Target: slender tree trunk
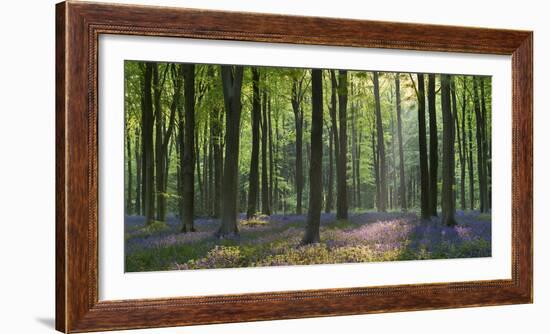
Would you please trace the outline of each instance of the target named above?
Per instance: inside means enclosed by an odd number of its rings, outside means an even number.
[[[276,211],[276,207],[274,205],[274,158],[273,154],[274,146],[273,142],[272,121],[271,99],[271,95],[269,95],[268,102],[268,117],[267,115],[268,122],[268,138],[269,144],[268,142],[269,150],[269,206],[272,211]]]
[[[470,208],[470,210],[474,210],[475,203],[474,178],[473,154],[473,140],[472,121],[472,117],[471,112],[468,112],[468,152],[468,160],[469,182]]]
[[[135,153],[136,173],[136,188],[135,195],[136,193],[135,209],[135,214],[140,215],[143,213],[141,201],[142,196],[141,189],[142,180],[141,177],[141,168],[142,164],[141,164],[140,141],[140,136],[141,138],[140,132],[138,128],[136,128],[135,133],[135,142],[134,149]]]
[[[132,190],[133,186],[132,181],[133,183],[132,168],[132,156],[131,141],[129,131],[129,129],[126,129],[126,150],[127,158],[126,156],[127,166],[127,173],[128,171],[127,180],[127,188],[125,208],[125,215],[132,215]]]
[[[194,64],[185,64],[180,68],[183,72],[184,82],[184,101],[185,125],[182,169],[183,185],[182,183],[183,197],[183,209],[182,232],[194,232],[194,191],[195,145],[195,68]]]
[[[337,185],[338,189],[337,196],[337,208],[336,219],[348,219],[347,180],[347,112],[348,90],[348,74],[346,70],[339,70],[338,81],[338,94],[339,116],[339,156],[338,160],[339,168],[337,169],[338,177]]]
[[[379,170],[378,152],[377,147],[375,130],[376,128],[374,123],[373,121],[373,125],[371,133],[372,149],[373,163],[373,167],[375,178],[376,195],[375,198],[375,205],[377,209],[380,207],[380,177],[379,173],[380,169]]]
[[[430,217],[431,213],[429,203],[429,182],[428,159],[427,154],[426,131],[425,106],[425,93],[424,74],[417,74],[418,88],[418,116],[419,138],[419,148],[420,170],[420,185],[421,219],[426,219]]]
[[[339,132],[337,110],[337,94],[338,86],[335,71],[330,69],[331,90],[330,109],[329,111],[331,120],[331,129],[333,142],[334,154],[334,160],[336,171],[336,190],[337,212],[342,204],[340,203],[341,199],[338,194],[343,190],[340,189],[345,189],[345,185],[342,187],[341,182],[345,182],[345,180],[342,180],[341,176],[340,167],[341,169],[340,160],[340,151],[339,147],[340,143],[339,136]],[[331,203],[331,210],[334,200],[332,198]]]
[[[258,169],[259,161],[260,133],[260,115],[261,111],[260,82],[260,71],[256,68],[252,68],[252,112],[251,117],[252,121],[252,150],[250,158],[250,167],[248,179],[248,207],[246,213],[246,217],[249,219],[255,215],[257,210],[256,205],[258,199],[259,177]]]
[[[395,79],[396,93],[396,106],[397,120],[398,142],[399,149],[400,171],[400,187],[399,185],[400,201],[401,207],[403,211],[407,211],[406,185],[405,174],[405,165],[403,147],[402,127],[401,108],[400,83],[400,73],[396,73]]]
[[[488,130],[487,113],[485,95],[485,82],[484,77],[480,77],[479,79],[481,91],[481,113],[483,141],[482,149],[483,155],[484,186],[485,206],[486,212],[488,212],[491,206],[491,202],[490,187],[491,184],[490,179],[490,173],[491,171],[488,138],[487,134]]]
[[[209,198],[208,202],[209,216],[215,216],[215,195],[214,172],[214,136],[213,125],[216,121],[214,117],[215,111],[210,116],[210,123],[208,147],[209,147],[208,162],[208,188]]]
[[[360,173],[361,151],[361,140],[362,136],[360,133],[357,137],[358,142],[356,145],[356,155],[357,161],[355,166],[356,170],[355,174],[356,176],[356,182],[357,186],[356,193],[356,204],[359,209],[361,206],[361,177]]]
[[[178,120],[177,143],[178,162],[177,175],[177,190],[179,198],[178,203],[178,215],[179,219],[183,222],[184,211],[183,198],[184,198],[183,191],[183,162],[184,140],[184,117],[182,108],[180,107],[178,110]]]
[[[261,139],[262,173],[261,181],[262,189],[261,188],[262,196],[262,214],[267,215],[271,215],[271,209],[269,205],[269,189],[268,170],[267,155],[268,133],[267,105],[267,94],[265,90],[263,92],[262,115],[261,130],[262,128]]]
[[[398,198],[397,189],[398,189],[397,182],[397,162],[395,144],[395,128],[393,116],[394,115],[390,114],[390,119],[391,141],[391,147],[392,169],[392,173],[391,173],[393,185],[390,188],[390,208],[392,209],[398,205],[398,201],[397,196]]]
[[[382,212],[386,212],[388,195],[387,192],[386,165],[385,149],[384,140],[384,134],[382,121],[380,101],[379,84],[379,75],[377,71],[373,73],[375,107],[376,119],[377,134],[378,154],[379,170],[380,186],[380,195],[379,206],[378,210]]]
[[[449,75],[441,74],[441,104],[443,119],[443,130],[442,183],[442,221],[444,225],[451,226],[456,225],[455,216],[455,205],[453,188],[455,171],[454,166],[454,137],[453,128],[454,128],[450,97],[450,79]]]
[[[312,69],[312,113],[311,136],[311,155],[309,175],[310,180],[309,184],[310,190],[307,222],[305,235],[303,241],[306,244],[316,243],[320,241],[319,227],[320,225],[320,218],[322,207],[322,152],[323,144],[322,140],[323,124],[323,106],[322,83],[322,70],[316,69]]]
[[[220,218],[221,208],[221,181],[223,173],[223,165],[222,138],[222,123],[223,117],[218,107],[215,107],[213,111],[214,121],[212,125],[213,131],[213,135],[214,143],[213,141],[214,157],[214,188],[215,186],[214,195],[214,217]]]
[[[153,127],[154,119],[153,110],[152,87],[153,65],[152,63],[146,63],[145,67],[142,108],[142,126],[143,132],[142,147],[143,151],[142,155],[143,159],[143,188],[144,212],[147,225],[152,224],[154,217],[154,161],[153,138]]]
[[[328,174],[327,183],[327,196],[325,204],[325,213],[330,213],[332,209],[333,205],[333,201],[334,193],[333,195],[334,181],[334,159],[333,155],[334,147],[334,142],[333,127],[330,127],[328,131],[329,135],[329,150],[328,154],[329,158]]]
[[[455,147],[455,139],[458,143],[459,157],[459,162],[462,154],[460,136],[459,119],[457,105],[456,93],[455,76],[449,76],[450,91],[451,105],[452,126],[453,144],[453,152],[454,153]],[[454,169],[456,169],[456,160],[454,154],[453,153],[453,184],[452,186],[453,198],[453,206],[456,210],[456,204],[458,196],[456,187],[457,181],[456,174]]]
[[[303,111],[301,107],[301,98],[302,94],[301,89],[301,81],[294,79],[292,90],[291,102],[294,114],[296,139],[295,144],[296,153],[295,168],[295,181],[297,198],[296,209],[296,214],[302,214],[302,195],[304,179],[303,178],[303,156],[302,152],[303,140]]]
[[[483,121],[481,113],[480,101],[478,85],[478,80],[475,76],[473,79],[474,85],[474,108],[476,119],[476,129],[477,151],[477,158],[479,190],[480,212],[487,212],[486,201],[486,185],[484,157],[483,128]]]
[[[161,90],[158,63],[153,63],[153,100],[155,119],[155,139],[154,143],[155,147],[155,188],[156,210],[156,221],[165,221],[165,206],[163,190],[164,178],[164,158],[161,146],[162,146],[163,137],[164,117],[161,107]]]
[[[357,189],[358,189],[356,169],[357,159],[357,137],[356,124],[357,120],[356,115],[356,109],[354,104],[352,104],[351,111],[351,120],[350,124],[351,128],[351,145],[352,167],[352,186],[351,197],[352,207],[357,207]]]
[[[224,99],[226,114],[225,152],[224,175],[222,181],[222,206],[221,225],[217,233],[218,237],[222,238],[238,234],[237,217],[238,184],[239,140],[239,134],[241,107],[241,94],[243,75],[243,68],[239,66],[222,66],[221,68]]]
[[[436,106],[435,81],[435,74],[428,74],[428,106],[429,118],[430,140],[429,165],[429,176],[430,174],[429,182],[430,214],[433,216],[437,216],[438,190],[438,138],[437,129]]]
[[[198,202],[196,202],[198,208],[195,209],[201,213],[203,209],[203,199],[204,195],[203,188],[203,179],[201,173],[201,154],[199,144],[201,138],[199,130],[200,126],[200,122],[199,124],[195,124],[195,128],[194,133],[195,131],[194,142],[194,150],[195,172],[197,181],[198,195]]]
[[[170,106],[170,112],[168,120],[168,127],[166,127],[165,117],[162,112],[161,101],[162,86],[166,80],[163,80],[160,84],[158,76],[158,69],[154,70],[154,82],[155,86],[154,91],[156,122],[156,139],[155,143],[156,151],[155,159],[156,169],[156,186],[157,214],[156,219],[162,221],[166,221],[166,204],[167,178],[169,171],[169,160],[170,154],[168,151],[172,134],[175,124],[175,117],[179,101],[183,78],[181,72],[176,70],[176,67],[171,67],[174,72],[173,81],[174,92]],[[168,64],[164,73],[164,78],[169,70]]]
[[[281,193],[279,187],[279,170],[280,160],[279,155],[281,150],[280,145],[279,115],[278,111],[275,115],[275,130],[274,153],[274,157],[273,161],[274,171],[273,170],[274,178],[274,189],[273,193],[274,197],[274,203],[275,211],[278,212],[281,210]]]
[[[460,152],[459,156],[461,168],[461,182],[460,186],[461,198],[461,208],[464,212],[466,209],[466,193],[465,189],[466,181],[465,183],[466,173],[466,135],[465,130],[466,108],[466,78],[467,77],[463,76],[462,99],[462,106],[461,110],[462,114],[460,121],[461,126],[459,126],[457,114],[457,132],[459,143],[460,143],[459,148]]]

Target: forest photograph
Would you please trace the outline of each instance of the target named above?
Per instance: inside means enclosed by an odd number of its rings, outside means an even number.
[[[492,85],[490,76],[435,73],[402,73],[378,71],[157,62],[125,60],[124,65],[125,107],[124,180],[125,198],[124,235],[126,272],[231,268],[491,257],[491,153]]]

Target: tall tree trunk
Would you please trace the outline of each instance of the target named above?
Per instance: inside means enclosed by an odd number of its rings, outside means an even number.
[[[183,185],[182,183],[183,197],[183,207],[182,232],[194,232],[194,192],[195,144],[195,68],[194,64],[183,64],[181,68],[183,72],[184,82],[184,101],[185,125],[182,169]]]
[[[157,214],[156,219],[162,221],[166,221],[166,204],[167,178],[169,170],[169,159],[170,155],[168,150],[175,123],[175,116],[180,99],[183,78],[181,73],[175,66],[171,68],[173,72],[173,82],[174,92],[170,106],[170,112],[168,122],[168,127],[166,127],[166,121],[161,109],[161,96],[165,77],[170,67],[167,64],[164,74],[162,82],[159,82],[158,73],[158,67],[154,72],[154,80],[155,86],[154,91],[156,122],[156,139],[155,143],[156,149],[155,161],[156,165],[156,186]]]
[[[454,130],[453,117],[451,109],[450,92],[450,79],[449,75],[441,74],[441,104],[443,119],[443,128],[442,181],[442,200],[441,204],[442,208],[442,221],[444,225],[451,226],[456,225],[455,216],[455,205],[453,188],[455,172],[454,165],[454,160],[455,156],[454,151]]]
[[[280,147],[279,112],[275,113],[275,127],[274,154],[273,165],[274,169],[273,173],[274,177],[274,183],[273,198],[274,202],[275,212],[279,212],[281,209],[281,192],[279,188],[279,176],[280,154],[281,149]]]
[[[438,190],[438,138],[437,129],[436,106],[435,81],[435,74],[428,74],[428,106],[429,118],[430,140],[429,165],[429,173],[430,177],[429,182],[430,214],[433,216],[437,216]]]
[[[339,167],[337,170],[338,178],[337,185],[338,189],[337,194],[337,208],[336,219],[348,219],[347,180],[347,112],[348,90],[348,74],[346,70],[339,70],[338,81],[338,91],[339,119],[339,149],[338,156],[339,154],[338,163]]]
[[[303,156],[302,152],[303,140],[303,111],[301,107],[302,90],[301,92],[302,81],[298,81],[298,79],[294,78],[292,90],[291,102],[294,114],[296,139],[295,144],[296,153],[295,168],[295,184],[297,197],[296,210],[296,214],[302,214],[302,196],[304,179],[303,181]]]
[[[194,149],[195,172],[197,181],[198,195],[198,207],[197,211],[202,212],[203,207],[203,199],[204,195],[203,188],[203,181],[201,173],[201,154],[199,146],[200,138],[200,134],[199,130],[200,126],[200,122],[199,124],[195,124]]]
[[[325,204],[325,213],[330,213],[332,209],[333,205],[333,199],[334,195],[333,191],[334,185],[334,159],[333,155],[334,147],[334,142],[333,127],[331,126],[328,131],[329,135],[329,150],[328,154],[329,156],[329,160],[327,184],[327,196]]]
[[[390,208],[392,209],[398,205],[397,182],[397,164],[395,144],[395,127],[394,123],[393,114],[390,114],[390,119],[391,141],[391,147],[392,169],[392,173],[391,173],[393,185],[390,188]]]
[[[127,159],[126,157],[127,165],[127,173],[128,171],[127,180],[127,188],[125,208],[125,215],[132,215],[132,187],[133,189],[132,162],[133,158],[132,156],[131,141],[129,131],[129,129],[126,129],[126,147]]]
[[[349,126],[351,126],[351,136],[350,140],[351,158],[351,202],[351,207],[357,207],[357,178],[355,165],[357,162],[357,133],[355,127],[357,121],[355,116],[355,106],[352,102],[351,107],[351,118]],[[353,97],[353,90],[352,95]]]
[[[155,188],[156,210],[156,221],[165,221],[165,205],[163,189],[164,181],[164,156],[161,148],[163,139],[164,116],[162,112],[161,103],[161,85],[159,75],[159,67],[157,63],[153,63],[153,100],[155,119],[155,139],[154,143],[155,147]]]
[[[388,195],[387,192],[386,165],[385,149],[384,140],[384,136],[380,103],[379,82],[379,76],[378,72],[373,72],[374,92],[375,105],[376,121],[377,133],[378,155],[379,168],[380,188],[380,195],[379,206],[378,210],[382,212],[386,212]]]
[[[421,213],[421,218],[426,219],[430,217],[431,213],[429,203],[430,202],[429,195],[429,180],[428,161],[427,150],[426,135],[425,102],[425,91],[424,74],[417,74],[418,88],[418,116],[419,138],[419,149],[420,171],[420,191]]]
[[[462,105],[461,109],[462,115],[460,121],[457,113],[457,138],[459,142],[459,156],[461,168],[460,173],[461,182],[460,186],[461,200],[461,208],[464,212],[466,209],[466,193],[465,189],[466,181],[465,183],[466,171],[466,135],[465,130],[466,108],[466,78],[467,77],[463,76],[462,97]]]
[[[267,215],[271,215],[271,210],[269,204],[269,189],[268,170],[267,155],[268,133],[267,105],[267,94],[265,90],[263,92],[262,115],[261,130],[262,128],[261,139],[262,173],[261,181],[262,189],[261,188],[262,196],[262,214]]]
[[[312,69],[312,113],[311,136],[311,154],[309,176],[310,181],[309,184],[310,190],[307,222],[305,235],[303,241],[306,244],[316,243],[320,241],[319,227],[320,225],[320,218],[322,207],[322,152],[323,144],[322,140],[323,124],[323,106],[322,83],[322,70],[316,69]]]
[[[380,169],[379,170],[378,152],[376,140],[376,129],[375,122],[373,122],[372,130],[371,133],[372,149],[373,163],[373,167],[375,179],[375,184],[376,192],[375,201],[375,205],[377,209],[380,207],[380,177],[379,173]]]
[[[221,66],[223,92],[226,115],[225,148],[225,154],[224,173],[222,181],[222,204],[221,225],[217,233],[218,237],[223,238],[229,236],[238,234],[237,217],[238,182],[239,142],[239,132],[241,108],[241,94],[243,75],[243,68],[239,66]]]
[[[256,205],[258,198],[259,179],[258,166],[259,165],[260,129],[261,98],[260,93],[260,71],[254,67],[252,69],[252,112],[251,116],[252,128],[252,151],[250,157],[250,168],[248,176],[248,206],[246,212],[246,217],[249,219],[255,215],[257,210]]]
[[[214,217],[220,218],[221,208],[221,182],[223,171],[223,165],[222,138],[222,124],[223,116],[218,107],[215,107],[213,111],[214,121],[212,125],[214,143],[213,141],[214,159],[214,188],[215,186],[214,195]]]
[[[331,121],[331,129],[334,148],[334,159],[336,171],[336,181],[337,209],[342,204],[339,204],[340,200],[341,200],[338,194],[341,190],[342,186],[340,184],[342,181],[340,177],[340,162],[339,145],[340,145],[338,129],[337,104],[337,82],[336,75],[334,70],[330,70],[331,89],[330,110],[329,110]],[[332,198],[331,203],[331,210],[334,200]]]
[[[177,143],[178,162],[177,175],[177,190],[179,199],[178,202],[178,215],[179,219],[183,222],[184,209],[183,200],[184,197],[183,192],[183,162],[184,140],[184,118],[183,109],[181,106],[178,110],[178,118]]]
[[[455,141],[458,142],[459,158],[459,162],[462,154],[460,136],[459,119],[457,105],[456,93],[455,76],[449,76],[450,93],[451,103],[452,128],[453,142],[453,153],[455,148]],[[457,181],[455,170],[453,170],[453,187],[452,185],[453,193],[453,206],[456,210],[456,204],[458,196],[456,187]],[[453,168],[456,169],[456,160],[454,154],[453,155]]]
[[[268,102],[268,117],[267,115],[268,122],[268,138],[269,144],[268,142],[269,150],[269,206],[272,211],[276,211],[276,207],[274,205],[274,158],[273,154],[274,146],[273,142],[272,121],[271,99],[271,95],[269,95]]]
[[[486,182],[485,173],[483,133],[484,132],[483,125],[483,121],[481,113],[480,101],[478,85],[478,80],[475,76],[473,79],[474,87],[474,108],[476,120],[476,129],[477,151],[477,159],[478,174],[479,190],[480,212],[487,212],[486,201]]]
[[[401,106],[400,83],[400,73],[396,73],[395,79],[396,93],[396,105],[397,121],[398,141],[399,151],[400,177],[399,194],[401,207],[403,211],[407,211],[406,185],[405,174],[405,165],[403,147],[402,129]]]
[[[487,213],[491,206],[490,184],[491,185],[490,179],[491,165],[490,167],[489,142],[487,134],[488,130],[487,128],[488,124],[487,119],[487,112],[485,94],[485,82],[484,77],[479,77],[481,92],[481,116],[483,133],[483,143],[482,147],[483,157],[484,184],[485,208]]]
[[[208,207],[209,207],[208,203],[209,199],[208,188],[208,133],[208,118],[205,118],[202,136],[202,191],[204,194],[202,198],[203,200],[202,206],[203,214],[208,214]]]
[[[142,133],[143,137],[142,141],[143,177],[143,188],[142,188],[144,204],[144,213],[147,225],[151,224],[154,219],[154,161],[153,138],[153,127],[154,119],[153,108],[152,87],[153,65],[152,63],[146,63],[145,66],[142,107]]]
[[[141,171],[142,163],[141,165],[140,139],[141,135],[140,134],[139,128],[136,128],[135,133],[135,141],[134,150],[135,154],[136,172],[136,189],[135,193],[136,197],[135,206],[135,213],[140,216],[143,212],[142,208],[142,204],[141,197],[142,199],[141,186],[142,182],[141,175]]]
[[[357,160],[355,165],[356,171],[355,170],[356,179],[356,183],[357,187],[356,192],[356,205],[359,209],[361,206],[361,178],[360,173],[361,151],[361,139],[362,137],[361,132],[357,137],[358,142],[356,145],[356,158]]]
[[[210,116],[210,121],[209,138],[208,145],[209,149],[208,160],[208,191],[209,195],[208,204],[209,216],[213,217],[215,214],[215,200],[214,169],[214,137],[213,124],[216,120],[214,118],[214,112]]]
[[[472,117],[471,112],[468,112],[468,152],[468,162],[469,180],[470,210],[474,210],[475,203],[474,178],[473,154],[473,140],[472,121]]]

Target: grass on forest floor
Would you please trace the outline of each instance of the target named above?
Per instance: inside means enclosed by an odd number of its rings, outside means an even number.
[[[144,226],[143,217],[126,216],[126,272],[190,269],[318,264],[430,259],[482,257],[491,256],[491,215],[474,212],[457,212],[458,225],[454,227],[443,226],[437,218],[427,221],[418,220],[415,213],[391,212],[387,213],[367,212],[363,213],[351,213],[349,220],[336,220],[333,214],[323,214],[321,218],[321,240],[320,244],[301,246],[306,215],[286,215],[258,216],[248,220],[241,216],[239,237],[230,239],[218,239],[213,235],[220,223],[217,219],[197,218],[195,222],[197,232],[184,234],[179,232],[179,221],[171,217],[167,222],[155,222],[149,226]]]

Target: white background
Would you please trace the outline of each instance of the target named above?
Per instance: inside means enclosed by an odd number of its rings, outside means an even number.
[[[2,47],[0,54],[0,261],[2,272],[0,276],[0,331],[8,333],[53,333],[54,301],[54,76],[54,1],[46,0],[2,2],[0,10],[0,40]],[[349,0],[330,1],[310,0],[247,0],[144,1],[132,0],[137,3],[182,5],[189,7],[386,20],[535,30],[535,274],[535,305],[523,305],[324,318],[136,331],[146,333],[259,333],[303,332],[330,333],[338,332],[355,333],[373,332],[444,333],[546,333],[549,327],[546,318],[550,304],[550,270],[547,263],[550,252],[550,244],[544,238],[550,236],[550,228],[546,221],[544,208],[550,185],[550,177],[546,171],[550,168],[546,146],[550,139],[550,133],[547,128],[550,117],[543,107],[545,93],[550,90],[550,81],[544,79],[543,74],[550,73],[550,25],[546,18],[545,1],[523,0],[519,6],[517,1],[476,1],[464,0],[457,2],[394,0],[390,1],[364,2]]]

